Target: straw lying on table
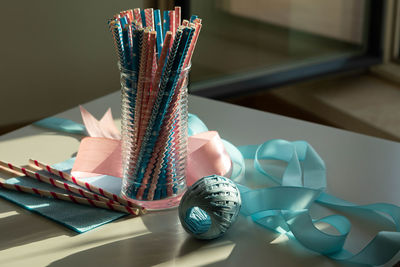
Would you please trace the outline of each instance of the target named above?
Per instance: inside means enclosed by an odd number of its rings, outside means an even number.
[[[6,163],[0,160],[0,165],[3,169],[8,170],[14,171],[16,173],[21,176],[25,175],[34,179],[37,179],[38,181],[46,183],[58,188],[77,194],[90,199],[109,202],[109,199],[100,196],[87,191],[81,188],[78,188],[59,181],[48,176],[43,174],[40,174],[24,168],[16,166],[10,163]],[[115,203],[112,200],[111,203]]]
[[[138,208],[143,212],[147,211],[144,208],[133,202],[125,199],[102,188],[97,187],[86,182],[84,182],[65,172],[60,171],[44,163],[34,160],[30,159],[29,162],[30,165],[36,168],[42,169],[59,177],[65,180],[72,182],[77,185],[86,188],[90,191],[105,197],[107,201],[114,201],[126,206]],[[105,199],[100,196],[100,198]]]
[[[107,202],[99,201],[81,197],[79,197],[69,194],[58,193],[56,192],[39,189],[32,187],[28,187],[20,185],[15,184],[11,184],[0,182],[0,188],[5,189],[17,191],[24,193],[41,196],[41,197],[45,197],[52,198],[64,201],[72,202],[74,203],[101,208],[118,211],[135,215],[139,215],[139,209],[120,205]]]
[[[112,210],[118,211],[135,215],[147,212],[144,208],[137,206],[133,207],[125,205],[118,200],[116,194],[114,199],[103,197],[76,186],[67,184],[43,174],[29,170],[25,168],[16,166],[10,163],[5,163],[4,161],[0,161],[0,168],[6,171],[15,173],[21,176],[25,175],[32,178],[36,179],[41,182],[49,184],[53,186],[82,196],[82,197],[40,189],[15,184],[11,184],[0,182],[0,188],[5,189],[12,190],[35,195],[52,198],[65,201],[73,202],[79,204]],[[54,169],[47,165],[45,165],[48,172],[53,173],[57,173],[59,177],[65,178],[66,177],[71,177],[75,181],[79,181],[67,173]],[[93,188],[89,184],[85,183],[87,188]],[[106,191],[105,190],[103,195],[111,194]],[[100,191],[104,192],[101,188]],[[84,183],[81,180],[80,183]],[[37,161],[33,161],[38,163]]]
[[[130,111],[134,116],[132,124],[134,125],[134,133],[130,134],[129,142],[134,147],[128,156],[137,164],[127,171],[135,183],[142,184],[141,186],[132,185],[132,198],[152,200],[160,198],[160,192],[153,192],[162,185],[171,183],[175,174],[170,172],[173,159],[169,154],[178,153],[185,153],[179,143],[184,135],[181,123],[186,118],[181,118],[180,112],[176,112],[180,100],[181,88],[187,83],[183,74],[189,66],[201,28],[201,20],[195,16],[191,17],[190,22],[185,20],[181,23],[181,7],[176,7],[171,11],[164,11],[162,21],[160,10],[147,9],[143,10],[138,9],[123,11],[115,15],[108,23],[113,37],[119,63],[123,71],[130,71],[136,75],[136,79],[128,80],[124,86],[132,88],[130,106]],[[162,189],[170,196],[174,194],[174,189],[171,187]],[[145,185],[150,183],[154,186],[148,191]]]

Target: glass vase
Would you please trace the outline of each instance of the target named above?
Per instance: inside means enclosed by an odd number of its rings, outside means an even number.
[[[172,72],[168,75],[154,73],[144,74],[124,69],[120,67],[122,123],[122,150],[123,180],[121,192],[122,196],[141,205],[149,210],[159,210],[173,208],[179,205],[180,200],[187,187],[186,183],[185,172],[187,156],[187,150],[188,92],[187,88],[188,82],[189,67],[179,72]]]

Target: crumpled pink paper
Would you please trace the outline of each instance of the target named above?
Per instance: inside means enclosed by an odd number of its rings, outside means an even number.
[[[83,121],[90,136],[82,139],[72,171],[73,175],[78,178],[83,178],[101,175],[108,175],[118,177],[122,177],[122,168],[121,145],[120,134],[113,121],[110,108],[99,122],[88,111],[81,107],[81,112]],[[225,176],[230,176],[232,165],[230,158],[224,147],[220,137],[216,131],[209,131],[192,136],[188,138],[188,154],[186,172],[187,185],[189,186],[202,177],[214,174]]]

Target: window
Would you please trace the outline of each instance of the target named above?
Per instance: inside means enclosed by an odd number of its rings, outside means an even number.
[[[269,88],[320,75],[352,69],[366,68],[382,61],[381,45],[383,1],[371,0],[267,0],[263,1],[255,0],[242,1],[238,0],[178,1],[185,13],[200,15],[205,23],[193,61],[193,68],[191,74],[191,93],[214,98],[221,98]]]

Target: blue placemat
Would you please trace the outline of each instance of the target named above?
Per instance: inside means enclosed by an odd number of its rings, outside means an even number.
[[[13,191],[4,190],[0,190],[0,196],[26,209],[39,214],[43,216],[59,223],[79,233],[85,232],[127,215],[127,214],[99,208],[95,208],[88,206],[80,205],[64,201],[41,197]],[[5,183],[15,184],[57,192],[66,193],[66,191],[38,181],[29,177],[23,176],[19,177],[7,179]],[[122,179],[108,176],[100,176],[86,179],[86,181],[96,184],[110,184],[109,181],[115,181],[111,186],[110,191],[117,191],[120,186],[118,182]],[[72,168],[75,158],[53,165],[54,168],[64,171],[69,172]],[[49,175],[56,179],[61,179],[46,172],[43,173]],[[69,192],[69,194],[74,194]]]

